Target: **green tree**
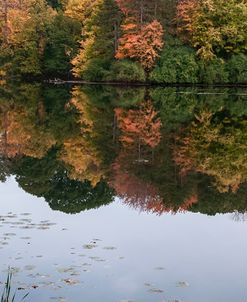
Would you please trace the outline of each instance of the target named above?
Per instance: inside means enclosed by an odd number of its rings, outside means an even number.
[[[81,25],[78,21],[66,16],[60,11],[54,18],[49,29],[47,33],[47,41],[46,46],[44,51],[43,66],[43,70],[45,74],[52,75],[65,75],[69,73],[72,67],[70,60],[74,57],[78,50],[78,46],[77,42],[80,36],[81,30]]]
[[[11,172],[16,175],[16,179],[22,189],[36,196],[45,198],[46,201],[53,210],[58,210],[67,213],[78,213],[82,211],[100,207],[100,206],[108,204],[113,201],[113,190],[111,190],[105,182],[101,182],[94,187],[86,179],[83,181],[72,180],[68,177],[68,173],[61,164],[56,160],[56,150],[54,149],[49,152],[46,156],[41,159],[36,159],[27,157],[17,160],[13,163]]]
[[[98,0],[95,4],[89,16],[83,22],[82,40],[80,43],[80,50],[77,56],[72,61],[73,66],[74,64],[73,72],[75,76],[81,77],[87,80],[99,80],[103,79],[105,68],[106,70],[114,56],[116,46],[120,15],[119,10],[114,0]]]

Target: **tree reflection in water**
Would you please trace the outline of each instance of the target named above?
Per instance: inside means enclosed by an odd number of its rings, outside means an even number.
[[[246,184],[247,172],[247,130],[245,96],[238,92],[224,90],[223,94],[207,94],[197,90],[188,89],[185,93],[172,88],[152,88],[90,87],[73,87],[70,91],[66,88],[43,87],[39,85],[22,84],[18,87],[1,87],[0,120],[1,133],[0,150],[1,154],[0,171],[0,180],[4,181],[11,175],[15,175],[17,181],[24,190],[34,195],[45,198],[51,208],[68,213],[74,213],[108,204],[114,200],[114,196],[119,196],[124,203],[138,210],[152,212],[160,215],[166,212],[174,213],[184,211],[194,211],[211,215],[230,212],[236,217],[244,217],[247,207],[247,188]]]

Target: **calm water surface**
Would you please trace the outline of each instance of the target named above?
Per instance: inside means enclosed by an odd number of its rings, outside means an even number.
[[[5,282],[8,266],[13,272],[13,287],[20,298],[29,291],[27,302],[63,301],[152,302],[192,302],[247,301],[247,220],[247,143],[247,90],[178,89],[168,88],[140,89],[111,87],[44,87],[40,85],[23,84],[13,87],[0,87],[0,124],[1,130],[0,153],[0,283]]]

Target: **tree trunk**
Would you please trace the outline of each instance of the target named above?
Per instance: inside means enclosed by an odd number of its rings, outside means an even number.
[[[157,18],[157,1],[155,1],[154,14],[156,20]]]
[[[144,5],[143,0],[140,0],[140,24],[142,28],[143,22],[144,9]]]
[[[114,24],[114,48],[116,54],[118,47],[118,28],[117,21],[115,21]]]
[[[3,44],[7,44],[8,42],[8,0],[2,0],[3,2],[3,18],[4,22],[3,27]]]

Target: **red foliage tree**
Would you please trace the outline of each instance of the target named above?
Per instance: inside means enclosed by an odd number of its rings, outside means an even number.
[[[180,0],[177,5],[177,11],[176,18],[177,26],[177,30],[180,35],[183,39],[183,40],[188,41],[190,40],[194,30],[193,25],[193,20],[197,11],[198,5],[198,0]]]
[[[152,212],[161,215],[162,213],[171,211],[171,209],[166,207],[158,193],[158,189],[151,183],[143,180],[138,177],[131,172],[131,168],[133,167],[133,163],[130,159],[130,153],[122,150],[119,154],[112,166],[112,179],[109,184],[114,188],[118,196],[122,199],[124,203],[133,208],[142,211]]]
[[[144,144],[154,149],[159,143],[161,138],[161,134],[160,130],[161,126],[161,122],[157,115],[157,114],[150,100],[140,105],[140,109],[131,109],[127,111],[121,108],[116,108],[115,113],[117,117],[119,127],[122,133],[120,139],[124,145],[132,145],[136,144],[136,142]]]
[[[137,60],[142,65],[145,70],[150,70],[154,66],[155,62],[159,55],[159,51],[163,48],[163,34],[164,32],[161,24],[156,20],[152,21],[152,22],[145,25],[138,31],[138,26],[134,23],[129,23],[122,26],[123,36],[119,40],[119,47],[115,57],[118,59],[129,58]]]
[[[122,35],[119,39],[119,46],[115,56],[118,59],[130,58],[140,62],[144,69],[148,71],[154,66],[155,61],[159,55],[159,51],[163,48],[163,39],[164,31],[161,23],[156,20],[156,4],[150,1],[140,0],[141,1],[129,0],[125,1],[121,0],[116,0],[120,9],[123,13],[125,18],[122,27]]]
[[[184,212],[191,208],[194,204],[198,202],[198,197],[196,192],[191,195],[184,200],[182,204],[178,207],[169,202],[168,204],[160,195],[159,191],[155,184],[149,181],[144,180],[134,174],[133,169],[135,169],[135,165],[133,165],[133,161],[131,159],[132,155],[126,150],[121,150],[119,154],[111,168],[112,178],[111,176],[110,186],[113,187],[117,194],[122,200],[126,204],[131,207],[140,211],[154,213],[160,215],[167,213],[171,213]]]

